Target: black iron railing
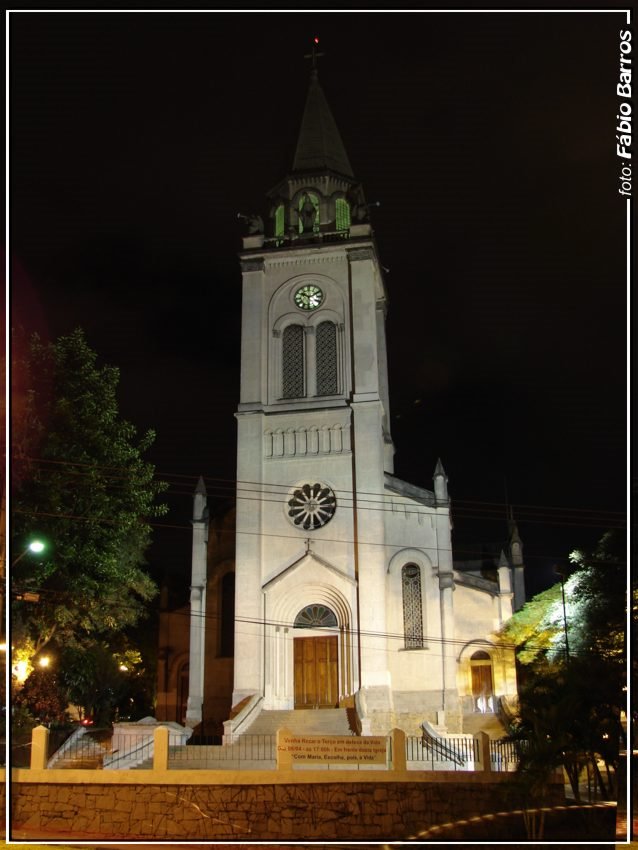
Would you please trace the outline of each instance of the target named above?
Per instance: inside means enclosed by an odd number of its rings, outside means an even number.
[[[276,760],[276,734],[256,735],[244,734],[235,743],[226,745],[189,744],[183,747],[170,747],[169,752],[169,767],[183,767],[187,770],[189,765],[195,763],[220,764],[255,762],[267,762]]]
[[[429,763],[434,770],[434,763],[451,763],[454,769],[463,769],[479,761],[479,741],[471,737],[445,738],[436,738],[425,732],[420,737],[412,736],[406,736],[406,761]]]

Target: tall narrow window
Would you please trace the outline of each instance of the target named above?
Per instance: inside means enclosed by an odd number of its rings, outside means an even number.
[[[289,325],[284,330],[282,336],[282,398],[299,398],[304,396],[304,333],[302,325]]]
[[[316,335],[316,391],[319,396],[336,394],[338,390],[337,371],[337,359],[336,328],[335,324],[329,321],[324,321],[317,326]]]
[[[423,628],[421,582],[420,568],[414,564],[409,564],[402,567],[402,584],[404,631],[405,649],[423,648]]]
[[[351,222],[349,202],[344,198],[337,198],[335,203],[336,217],[336,227],[337,231],[349,229]]]
[[[284,205],[280,204],[277,208],[275,212],[275,236],[280,237],[284,236]]]

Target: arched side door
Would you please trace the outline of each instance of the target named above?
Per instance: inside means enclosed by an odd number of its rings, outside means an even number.
[[[494,711],[493,698],[493,688],[492,661],[490,655],[484,651],[477,651],[471,656],[470,663],[472,682],[472,693],[474,710],[484,713]]]

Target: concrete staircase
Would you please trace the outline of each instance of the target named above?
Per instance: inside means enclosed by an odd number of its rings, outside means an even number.
[[[50,761],[49,766],[58,769],[88,769],[93,770],[102,768],[105,756],[107,752],[104,748],[97,743],[89,740],[83,743],[82,748],[75,751],[70,750],[57,757],[54,756]]]
[[[509,733],[497,715],[492,713],[473,713],[463,715],[462,726],[463,734],[472,736],[476,736],[481,731],[486,732],[491,739],[499,739],[504,737]]]
[[[89,732],[85,727],[80,726],[70,735],[62,745],[51,757],[48,761],[47,767],[58,769],[101,769],[110,752],[110,734],[94,733]]]
[[[222,746],[216,745],[195,745],[173,746],[169,747],[169,769],[245,770],[268,770],[276,768],[276,736],[278,729],[285,728],[297,735],[351,735],[346,709],[323,709],[319,710],[262,710],[248,728],[234,743]],[[139,769],[149,769],[152,765],[152,758],[139,765]]]
[[[249,735],[276,735],[278,729],[285,728],[294,734],[303,735],[351,735],[346,709],[321,709],[319,710],[262,710],[244,734]]]

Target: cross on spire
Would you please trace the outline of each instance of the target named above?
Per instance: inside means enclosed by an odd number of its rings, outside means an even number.
[[[326,55],[322,52],[318,52],[317,48],[319,43],[319,38],[314,36],[312,46],[312,53],[304,55],[304,59],[310,59],[312,64],[312,73],[313,77],[316,77],[318,73],[318,69],[317,60],[322,57]]]

